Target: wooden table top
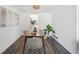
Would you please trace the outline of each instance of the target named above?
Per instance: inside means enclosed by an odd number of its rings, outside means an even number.
[[[41,37],[45,35],[40,32],[24,32],[24,36],[28,36],[31,37],[29,36],[37,37]]]

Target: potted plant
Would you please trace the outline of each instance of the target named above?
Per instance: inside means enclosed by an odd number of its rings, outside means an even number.
[[[55,35],[55,32],[51,25],[48,24],[46,27],[46,29],[44,29],[44,33],[46,34],[50,34],[48,33],[53,32]]]

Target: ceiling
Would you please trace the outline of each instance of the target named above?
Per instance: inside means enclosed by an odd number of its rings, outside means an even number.
[[[52,10],[56,10],[56,7],[58,6],[54,5],[40,5],[40,9],[36,10],[33,9],[32,5],[13,5],[13,7],[14,7],[20,11],[21,12],[25,12],[23,13],[28,12],[51,12]]]
[[[11,5],[21,12],[27,13],[28,12],[55,12],[57,10],[61,10],[67,8],[72,8],[74,6],[72,5],[40,5],[40,9],[36,10],[33,9],[32,5]]]

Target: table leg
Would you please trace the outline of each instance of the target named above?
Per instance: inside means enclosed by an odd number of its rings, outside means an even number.
[[[45,54],[45,43],[43,37],[42,39],[44,51]]]
[[[23,49],[23,55],[24,53],[24,52],[26,44],[27,37],[25,36],[24,44]]]

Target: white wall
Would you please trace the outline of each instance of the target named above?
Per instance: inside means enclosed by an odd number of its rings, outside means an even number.
[[[78,4],[76,9],[78,10],[76,10],[77,12],[76,16],[77,14],[77,22],[76,20],[77,24],[76,23],[77,27],[77,41],[79,41],[79,6]]]
[[[71,6],[73,5],[69,6],[56,6],[55,10],[53,11],[52,9],[52,22],[58,36],[59,37],[58,42],[60,42],[68,51],[72,53],[76,53],[76,6]]]
[[[9,47],[12,43],[16,41],[16,39],[17,39],[21,36],[22,32],[21,33],[20,25],[14,25],[16,26],[6,27],[1,27],[0,30],[0,53],[1,53]],[[1,7],[3,7],[7,9],[17,13],[20,14],[18,10],[17,10],[11,6],[0,6]]]
[[[39,16],[38,24],[40,29],[44,30],[48,24],[52,25],[52,14],[49,12],[43,12],[41,13],[40,11]]]
[[[77,21],[76,20],[77,25],[76,23],[77,29],[76,27],[77,31],[76,29],[76,33],[77,37],[76,35],[77,39],[77,44],[76,49],[77,51],[75,52],[79,54],[79,5],[77,5],[76,9]]]
[[[40,12],[40,13],[37,13],[39,15],[39,20],[37,22],[40,29],[45,29],[45,28],[47,24],[52,24],[52,14],[50,12]],[[30,13],[22,14],[22,16],[23,16],[24,20],[20,21],[23,22],[23,25],[22,24],[23,28],[25,28],[26,30],[32,30],[30,28],[31,27],[30,21],[31,21],[30,15],[33,14],[29,12]],[[26,28],[27,28],[27,29]]]

